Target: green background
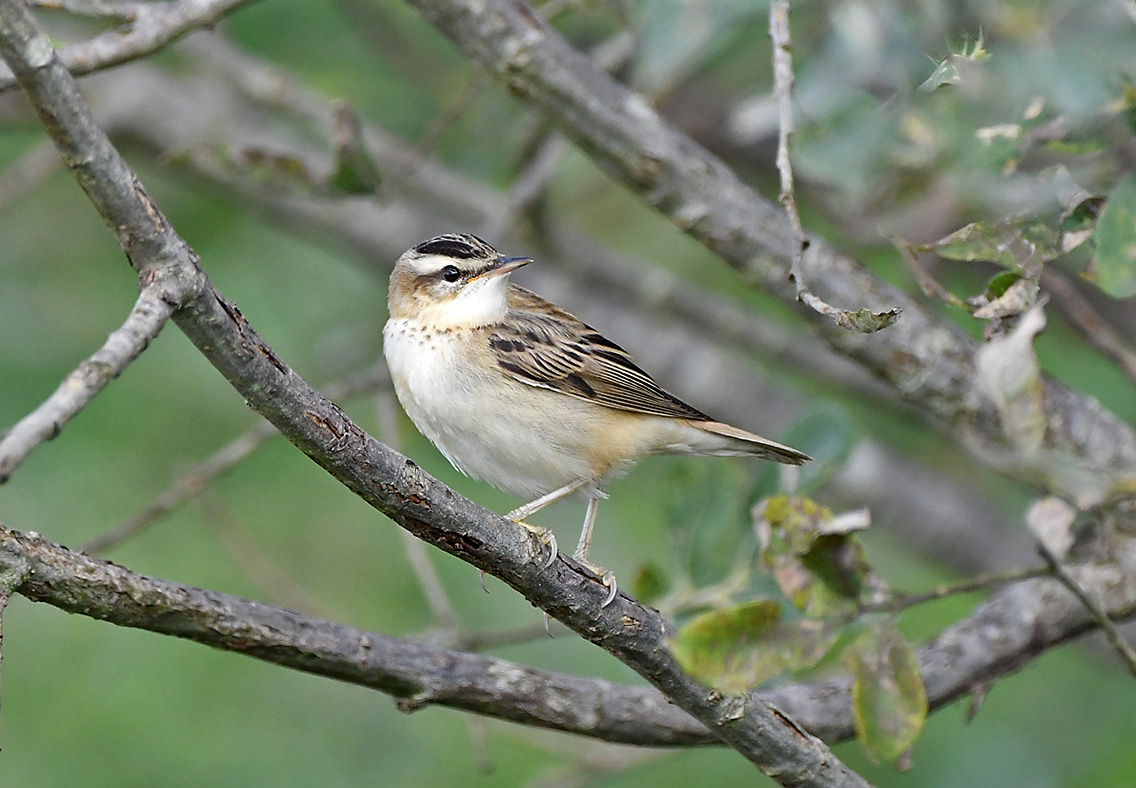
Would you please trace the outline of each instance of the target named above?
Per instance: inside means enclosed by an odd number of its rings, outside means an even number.
[[[546,785],[678,786],[763,781],[738,754],[718,749],[665,752],[612,747],[431,708],[406,716],[384,695],[204,647],[69,615],[16,596],[4,614],[0,778],[2,786],[341,786]],[[1104,28],[1081,6],[927,2],[914,7],[881,3],[874,13],[895,18],[865,51],[853,39],[862,4],[804,4],[793,10],[799,87],[815,111],[801,122],[800,177],[826,199],[802,200],[806,222],[907,288],[915,288],[893,249],[862,225],[894,218],[934,185],[953,184],[955,227],[992,209],[982,189],[984,166],[962,130],[996,121],[1040,91],[1075,119],[1091,118],[1133,71],[1124,30]],[[206,492],[107,556],[141,573],[294,607],[362,628],[418,637],[432,624],[394,525],[353,497],[281,439],[275,439]],[[171,325],[123,375],[0,487],[0,522],[76,547],[136,512],[182,473],[257,421],[238,396]],[[389,260],[369,260],[286,230],[237,195],[187,176],[165,158],[119,141],[158,204],[199,254],[212,280],[291,366],[316,386],[352,374],[379,359]],[[959,703],[930,716],[907,775],[868,762],[857,743],[839,745],[837,754],[879,786],[1129,786],[1136,771],[1136,695],[1131,681],[1098,642],[1057,648],[994,686],[974,723]],[[136,295],[134,277],[110,235],[67,172],[59,170],[0,211],[0,425],[10,425],[35,406],[122,321]],[[296,72],[307,86],[351,102],[362,117],[414,142],[462,95],[473,71],[440,35],[400,3],[292,2],[255,3],[222,25],[222,34]],[[676,4],[644,3],[622,9],[644,33],[629,79],[663,94],[670,113],[681,118],[696,94],[711,100],[765,92],[769,76],[764,4],[693,3],[684,10],[710,31],[701,38],[673,22]],[[628,581],[645,561],[676,571],[691,562],[673,525],[683,498],[659,489],[722,478],[725,492],[743,501],[763,477],[756,464],[657,458],[612,487],[613,500],[602,507],[593,556]],[[546,206],[548,213],[746,304],[769,304],[573,152],[560,167]],[[848,445],[868,434],[932,468],[960,474],[973,463],[934,427],[837,387],[822,391],[789,367],[742,361],[776,390],[803,403],[796,429],[812,414],[846,432]],[[988,89],[940,118],[943,145],[904,170],[896,104],[929,118],[950,108],[922,106],[914,89],[953,43],[982,29],[997,60]],[[486,88],[435,147],[443,163],[500,188],[508,185],[527,114],[496,86]],[[1038,346],[1046,371],[1093,395],[1131,423],[1136,416],[1132,386],[1111,362],[1092,351],[1057,317]],[[534,623],[540,613],[492,577],[482,593],[475,569],[427,547],[465,626],[476,631]],[[544,668],[637,683],[629,669],[574,636],[560,633],[492,653]],[[865,538],[876,568],[898,588],[921,589],[956,575],[894,537],[885,518]],[[406,454],[463,493],[500,512],[517,504],[508,496],[457,475],[403,418],[399,438]],[[908,634],[925,639],[969,611],[980,594],[921,607],[903,619]],[[1030,491],[974,468],[971,477],[1017,531]],[[558,24],[579,43],[594,42],[617,29],[619,12],[588,6]],[[29,119],[0,126],[0,162],[14,162],[43,138]],[[567,544],[574,538],[584,505],[573,501],[539,515]],[[949,285],[976,292],[989,271],[958,266],[942,272]],[[379,435],[373,400],[363,397],[340,403],[363,426]],[[856,83],[845,62],[891,76],[887,91]],[[733,545],[746,530],[732,512],[713,513]],[[739,165],[742,174],[772,196],[773,172]],[[171,70],[182,67],[176,48],[158,59]],[[797,320],[772,307],[792,330],[807,333]],[[1053,47],[1037,50],[1042,25]],[[650,339],[614,336],[629,347]]]

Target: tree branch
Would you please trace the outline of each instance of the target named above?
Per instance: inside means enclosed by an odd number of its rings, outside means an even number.
[[[369,687],[402,699],[404,710],[435,704],[530,725],[583,734],[609,741],[654,746],[681,746],[718,742],[703,725],[671,704],[657,690],[540,671],[496,658],[451,650],[357,629],[240,598],[141,575],[116,564],[76,553],[42,538],[0,527],[0,592],[5,577],[15,577],[14,588],[29,599],[100,620],[182,638],[306,672]]]
[[[160,287],[148,286],[143,288],[124,325],[111,334],[102,347],[70,373],[49,398],[0,437],[0,484],[6,483],[15,468],[40,444],[57,436],[64,426],[76,415],[111,381],[119,376],[130,362],[136,359],[163,328],[173,311],[172,305],[163,300],[164,293]]]
[[[893,308],[884,313],[872,313],[864,308],[855,312],[840,309],[828,303],[809,289],[802,268],[804,255],[810,243],[802,224],[797,207],[795,185],[790,152],[790,142],[794,128],[792,105],[792,95],[795,81],[793,68],[789,18],[790,5],[788,0],[773,0],[770,5],[769,33],[773,50],[773,92],[777,99],[779,122],[779,128],[776,164],[780,179],[779,201],[784,208],[794,239],[794,248],[790,259],[789,276],[795,287],[797,299],[816,312],[830,318],[843,329],[870,333],[890,326],[899,318],[901,310]]]
[[[295,669],[375,689],[404,700],[399,706],[408,710],[434,704],[534,726],[570,732],[599,739],[645,746],[721,745],[721,741],[694,718],[672,705],[658,690],[535,670],[507,661],[368,632],[256,602],[146,576],[0,525],[0,587],[64,610],[117,624],[179,637]],[[1059,580],[1044,578],[1015,583],[1003,589],[917,652],[932,711],[1019,669],[1044,651],[1098,626],[1099,622]],[[752,701],[774,704],[812,734],[832,743],[854,737],[848,676],[751,693]],[[1088,563],[1065,568],[1113,620],[1136,617],[1136,583],[1118,577],[1114,566]],[[1136,550],[1126,545],[1127,562],[1136,561]]]
[[[868,785],[823,745],[766,703],[707,690],[682,670],[667,649],[668,623],[656,612],[623,595],[605,607],[600,606],[606,590],[589,570],[563,557],[545,569],[540,558],[544,546],[529,532],[456,494],[405,458],[374,440],[291,370],[258,335],[236,307],[210,286],[192,251],[173,230],[95,123],[72,78],[20,0],[0,0],[0,54],[8,63],[91,200],[115,232],[140,278],[169,277],[180,285],[174,319],[186,335],[248,402],[297,446],[344,485],[411,532],[505,581],[530,601],[624,662],[781,784],[833,788]]]
[[[66,46],[58,54],[70,73],[78,76],[119,65],[151,54],[195,30],[214,26],[223,16],[255,0],[168,0],[157,3],[138,3],[130,5],[128,23],[82,42]],[[11,70],[0,65],[0,93],[16,86],[17,82]]]
[[[511,91],[552,117],[564,132],[608,172],[743,274],[782,300],[796,304],[797,292],[788,274],[796,242],[784,212],[743,183],[725,164],[667,123],[644,99],[605,75],[523,3],[510,0],[408,0],[468,55],[508,86]],[[978,345],[961,331],[814,235],[802,262],[808,281],[824,287],[826,300],[860,304],[877,311],[901,308],[904,317],[885,331],[867,335],[842,330],[809,310],[800,310],[826,340],[888,382],[903,397],[917,404],[929,417],[946,422],[989,464],[1008,474],[1089,505],[1132,494],[1136,486],[1136,432],[1094,400],[1053,381],[1045,381],[1047,429],[1044,451],[1026,457],[1015,452],[1005,439],[998,408],[979,385],[975,359]]]

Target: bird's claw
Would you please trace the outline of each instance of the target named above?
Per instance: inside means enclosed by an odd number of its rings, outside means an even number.
[[[546,561],[541,564],[541,569],[545,569],[551,566],[554,562],[558,554],[558,544],[554,533],[549,529],[539,526],[534,526],[527,523],[522,520],[517,520],[512,517],[516,512],[512,512],[507,516],[518,525],[534,534],[540,542],[550,548],[549,555]]]
[[[610,571],[605,571],[600,577],[601,583],[608,588],[608,594],[604,601],[600,606],[601,609],[605,608],[614,600],[618,593],[618,588],[614,574]]]
[[[601,567],[591,563],[581,556],[577,554],[573,558],[597,577],[600,583],[608,589],[608,594],[603,602],[601,603],[600,608],[606,608],[614,600],[618,593],[618,587],[614,573]]]

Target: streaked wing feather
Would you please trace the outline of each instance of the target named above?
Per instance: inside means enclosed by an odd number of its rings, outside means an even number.
[[[523,288],[511,285],[509,291],[509,319],[491,329],[489,343],[500,368],[520,382],[549,389],[616,409],[652,415],[709,421],[709,417],[666,392],[645,372],[638,367],[627,352],[570,314]]]

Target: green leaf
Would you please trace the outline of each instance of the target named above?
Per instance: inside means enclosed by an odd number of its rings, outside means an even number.
[[[761,557],[764,564],[771,567],[782,556],[800,556],[809,550],[819,533],[821,523],[834,517],[831,510],[807,498],[779,495],[766,499],[757,512],[766,528],[761,528]]]
[[[1125,298],[1136,295],[1136,179],[1126,176],[1113,189],[1101,213],[1094,236],[1097,246],[1095,261],[1096,283],[1101,290],[1116,298]]]
[[[958,51],[949,55],[938,63],[932,74],[920,85],[918,89],[925,92],[932,92],[941,87],[957,85],[963,81],[960,67],[965,67],[971,64],[987,60],[990,56],[984,45],[984,39],[981,35],[973,42],[966,41]]]
[[[839,627],[828,622],[804,619],[787,622],[781,621],[781,606],[773,600],[758,599],[733,607],[702,614],[683,627],[670,646],[680,665],[698,680],[726,692],[740,692],[759,685],[783,672],[804,670],[817,664],[828,652],[839,637]]]
[[[969,303],[977,307],[972,313],[975,318],[984,319],[997,319],[1019,315],[1036,305],[1040,294],[1039,279],[1035,276],[1021,276],[1011,272],[1007,272],[1014,278],[1000,295],[990,299],[989,292],[981,298],[972,299]]]
[[[836,516],[828,509],[806,499],[778,496],[768,500],[756,513],[762,564],[771,570],[780,589],[798,609],[812,616],[842,618],[855,613],[865,591],[884,587],[883,582],[873,573],[858,539],[850,532],[867,526],[867,510]]]
[[[1014,271],[1004,271],[991,278],[987,284],[985,294],[987,299],[992,301],[1004,295],[1011,285],[1017,282],[1021,278],[1020,274]]]
[[[1018,217],[990,222],[978,222],[966,225],[932,244],[932,248],[941,256],[962,261],[983,261],[994,262],[1010,269],[1018,269],[1054,259],[1064,253],[1059,231],[1044,221]]]
[[[870,757],[893,763],[909,750],[922,728],[928,711],[927,699],[916,656],[902,636],[889,620],[862,634],[845,652],[845,660],[853,676],[852,695],[853,719],[857,735]]]

